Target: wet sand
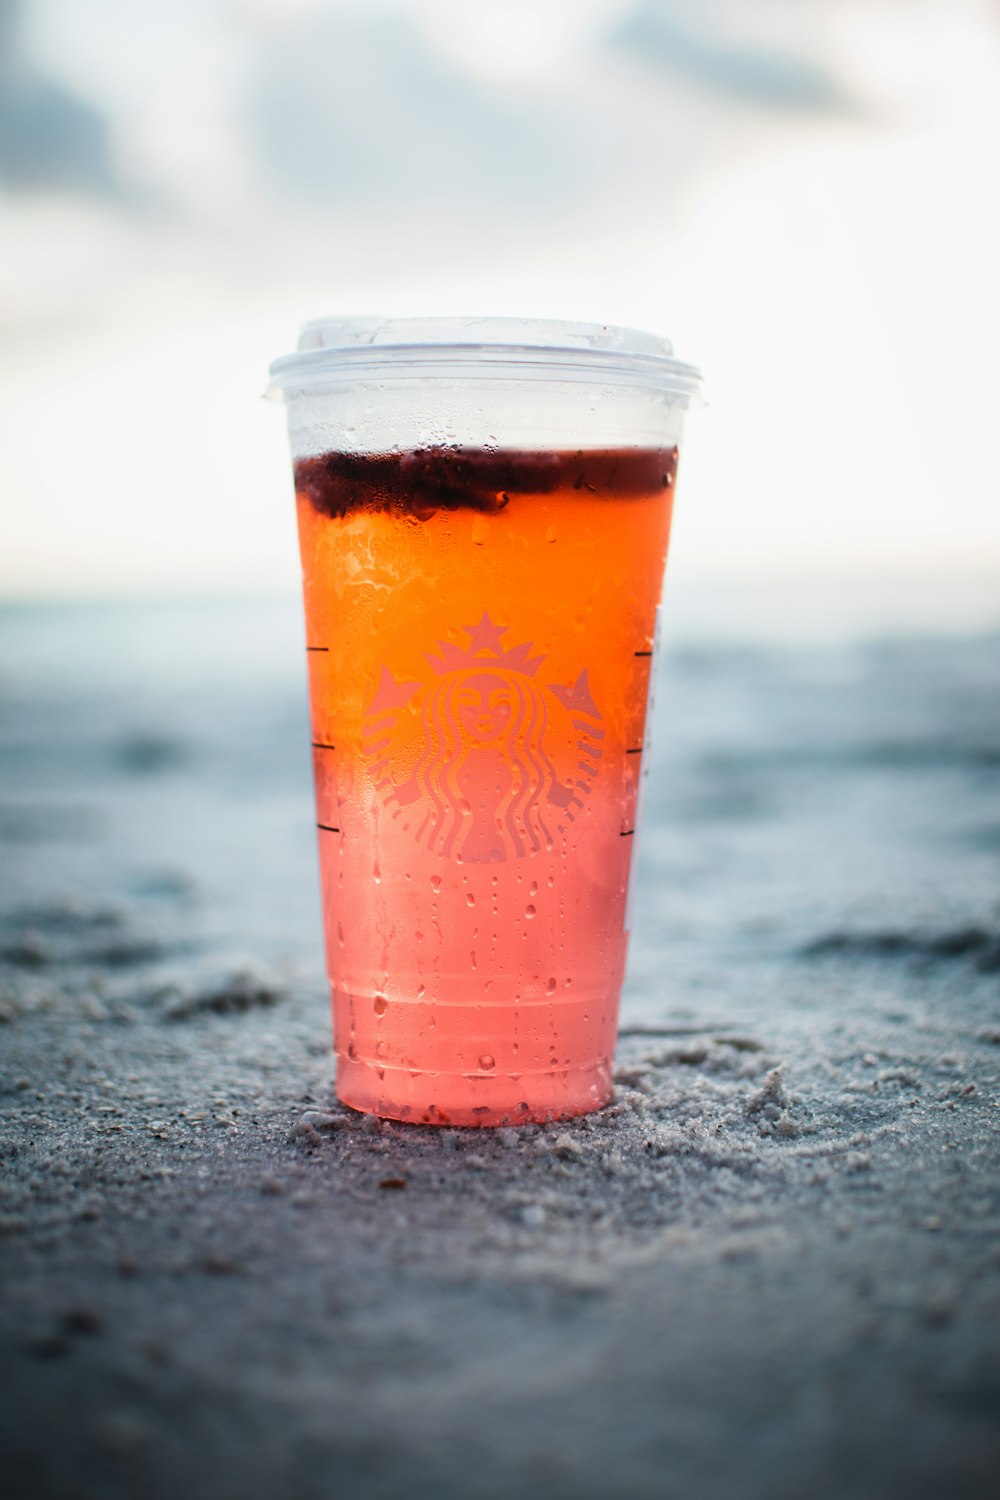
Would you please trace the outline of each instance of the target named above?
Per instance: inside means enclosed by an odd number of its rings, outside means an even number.
[[[340,1108],[333,1093],[316,899],[301,661],[293,608],[231,606],[4,613],[0,820],[0,1090],[2,1096],[0,1428],[7,1493],[29,1497],[477,1496],[599,1497],[982,1496],[1000,1460],[1000,646],[996,638],[843,643],[786,650],[681,637],[666,647],[633,954],[612,1106],[583,1121],[489,1132],[380,1125]]]

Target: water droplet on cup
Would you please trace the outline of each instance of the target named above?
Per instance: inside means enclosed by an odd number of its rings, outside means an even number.
[[[529,920],[534,918],[536,914],[536,909],[533,904],[529,904],[525,910],[525,917]]]
[[[468,892],[466,898],[467,904],[470,908],[475,906],[475,897],[472,892]]]
[[[375,996],[373,1006],[376,1015],[383,1015],[387,1008],[388,1003],[385,996],[380,994]]]
[[[495,1060],[493,1056],[489,1054],[484,1054],[479,1057],[479,1067],[484,1070],[488,1071],[495,1068]]]
[[[432,889],[435,893],[440,891],[442,882],[440,877],[435,875],[431,877],[430,883]]]
[[[546,994],[551,995],[555,992],[557,986],[557,982],[555,978],[549,978],[546,985]]]

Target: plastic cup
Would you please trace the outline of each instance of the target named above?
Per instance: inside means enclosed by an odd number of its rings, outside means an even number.
[[[274,362],[271,387],[286,398],[301,546],[322,898],[339,1098],[350,1107],[398,1120],[468,1126],[544,1121],[589,1112],[608,1102],[629,926],[629,894],[660,598],[682,427],[700,377],[654,336],[608,327],[531,320],[320,320],[304,326],[297,352]]]

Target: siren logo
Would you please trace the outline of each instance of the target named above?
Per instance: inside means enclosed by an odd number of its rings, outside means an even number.
[[[590,792],[602,752],[601,714],[591,696],[586,669],[570,684],[544,682],[544,656],[533,656],[531,643],[502,644],[511,628],[494,624],[485,612],[478,624],[463,627],[468,646],[438,641],[438,652],[425,654],[429,667],[425,680],[400,680],[384,665],[378,689],[365,716],[364,743],[383,804],[419,844],[444,856],[460,855],[463,861],[478,864],[503,862],[552,845],[554,836],[575,819]]]

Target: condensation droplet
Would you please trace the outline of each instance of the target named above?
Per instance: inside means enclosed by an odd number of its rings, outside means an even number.
[[[440,891],[442,882],[439,876],[436,875],[431,877],[430,883],[432,889],[435,893]]]
[[[529,888],[529,894],[533,897],[537,894],[538,888],[537,881],[533,880]]]
[[[557,982],[555,978],[549,978],[546,985],[546,993],[551,996],[555,991],[557,986]]]
[[[373,879],[376,884],[380,884],[381,880],[381,874],[380,865],[376,862],[373,868]]]
[[[417,986],[416,995],[418,999],[423,997],[426,992],[426,988],[425,984],[421,983]]]
[[[554,543],[557,539],[557,533],[555,525],[553,524],[546,529],[545,536],[546,543]]]
[[[488,1071],[495,1068],[495,1060],[493,1056],[489,1054],[484,1054],[479,1057],[479,1067],[484,1070]]]
[[[525,909],[525,915],[526,919],[533,919],[536,914],[536,909],[533,904],[529,904]]]
[[[379,994],[374,997],[373,1008],[376,1015],[383,1015],[387,1008],[388,1002],[384,995]]]
[[[471,908],[475,906],[475,897],[473,893],[469,892],[466,897],[467,905]]]

